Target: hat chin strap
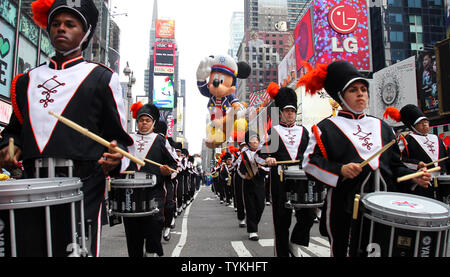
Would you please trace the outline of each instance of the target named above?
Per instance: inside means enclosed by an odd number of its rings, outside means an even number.
[[[64,52],[61,51],[55,48],[56,52],[57,51],[65,57],[81,49],[82,48],[82,44],[86,41],[91,32],[91,27],[90,27],[78,46],[75,48],[71,50]]]
[[[353,113],[359,115],[365,113],[363,112],[357,112],[351,108],[343,98],[341,94],[341,92],[338,92],[339,99],[341,100],[341,104],[342,102],[348,110]]]

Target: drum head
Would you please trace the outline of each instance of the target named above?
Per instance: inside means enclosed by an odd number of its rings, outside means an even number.
[[[446,184],[450,184],[450,175],[441,175],[437,177],[439,183]]]
[[[307,180],[307,177],[304,171],[305,170],[300,169],[298,165],[296,166],[290,166],[283,169],[283,173],[286,179]]]
[[[387,192],[376,192],[365,195],[362,200],[363,205],[367,210],[371,211],[372,215],[386,220],[404,224],[413,225],[432,227],[435,226],[448,226],[450,223],[450,208],[443,203],[430,198],[410,194]]]

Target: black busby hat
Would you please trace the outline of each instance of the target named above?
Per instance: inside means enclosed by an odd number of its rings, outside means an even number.
[[[93,1],[91,0],[37,0],[32,3],[33,18],[36,24],[50,32],[51,22],[54,16],[63,11],[72,13],[80,19],[84,27],[84,31],[88,33],[86,41],[82,45],[82,50],[86,49],[87,45],[94,34],[98,21],[99,13]]]
[[[154,132],[163,135],[161,136],[166,136],[167,132],[167,126],[166,122],[162,121],[163,120],[159,120],[155,123]]]
[[[134,103],[131,107],[130,110],[133,114],[132,115],[134,119],[138,120],[141,116],[146,115],[152,118],[152,119],[155,123],[155,124],[159,121],[160,115],[159,109],[153,104],[147,104],[143,105],[142,102],[136,102],[138,103]]]
[[[247,145],[251,145],[248,143],[250,143],[250,139],[254,137],[258,137],[257,138],[260,142],[260,138],[258,133],[254,131],[248,130],[247,130],[245,134],[245,142]]]
[[[328,65],[322,64],[317,64],[315,69],[309,63],[305,63],[306,68],[308,69],[308,73],[302,76],[297,83],[297,87],[304,85],[307,93],[313,95],[324,87],[326,91],[336,102],[341,103],[343,102],[343,94],[350,84],[356,81],[363,81],[369,88],[369,82],[352,64],[346,61],[335,61]]]
[[[222,158],[222,161],[225,161],[229,159],[232,159],[232,157],[230,153],[228,151],[227,154],[226,152]]]
[[[189,156],[189,153],[187,149],[185,148],[184,147],[181,151],[183,155],[188,156]]]
[[[175,148],[177,152],[180,151],[181,153],[182,149],[182,143],[180,142],[176,142],[173,147]]]
[[[282,110],[286,108],[292,108],[296,110],[297,110],[297,95],[293,89],[286,87],[280,89],[280,88],[276,83],[272,82],[271,82],[266,90],[270,97],[275,100],[275,105],[281,109],[279,110]]]
[[[394,107],[388,107],[385,112],[384,114],[384,118],[388,118],[389,117],[395,121],[398,122],[403,122],[403,124],[412,130],[414,130],[414,125],[415,125],[419,122],[424,119],[428,119],[425,115],[417,106],[411,104],[407,104],[409,105],[404,106],[400,111]]]

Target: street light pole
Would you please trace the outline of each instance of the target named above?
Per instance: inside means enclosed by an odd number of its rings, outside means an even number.
[[[132,127],[131,129],[132,123],[132,117],[130,109],[131,108],[132,98],[132,87],[135,83],[136,82],[136,78],[134,76],[133,72],[129,66],[129,62],[127,62],[127,64],[123,71],[124,75],[128,77],[129,78],[127,86],[128,86],[127,95],[127,132],[130,133],[132,132]]]

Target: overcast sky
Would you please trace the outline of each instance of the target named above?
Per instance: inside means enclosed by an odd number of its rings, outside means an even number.
[[[197,0],[193,1],[181,0],[158,0],[158,19],[170,19],[175,20],[175,36],[180,54],[179,68],[179,77],[186,80],[186,136],[189,143],[189,153],[200,153],[202,140],[205,136],[205,121],[207,117],[207,106],[208,98],[201,95],[196,86],[196,69],[201,59],[212,54],[226,53],[229,47],[232,12],[244,10],[244,0],[229,0],[225,1],[211,0]],[[112,0],[112,6],[113,14],[127,13],[128,16],[118,15],[114,17],[121,30],[121,43],[120,47],[121,61],[121,72],[120,77],[121,81],[128,81],[122,72],[128,60],[136,78],[136,83],[133,87],[133,96],[144,94],[144,71],[147,66],[149,51],[150,30],[152,17],[153,0]]]

